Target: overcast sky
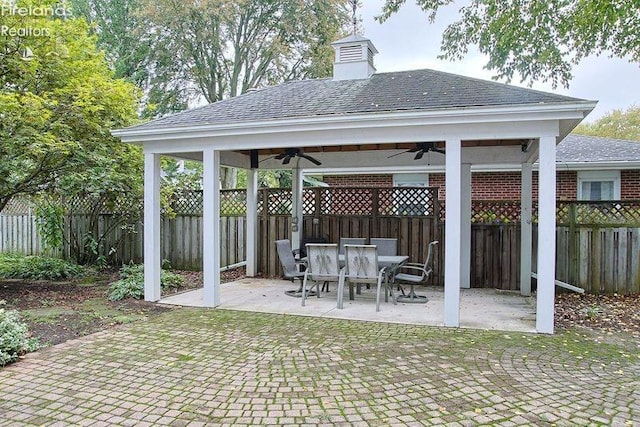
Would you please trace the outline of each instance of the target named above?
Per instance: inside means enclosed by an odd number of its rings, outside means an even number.
[[[429,24],[427,16],[412,0],[408,0],[398,13],[381,24],[373,19],[382,10],[383,0],[362,0],[362,6],[358,12],[362,20],[363,34],[371,40],[379,52],[375,59],[376,72],[384,72],[428,68],[485,79],[491,79],[492,73],[483,69],[486,59],[478,53],[470,54],[464,61],[450,62],[437,60],[442,31],[456,16],[458,6],[451,6],[439,13],[435,24]],[[568,89],[563,87],[553,90],[551,84],[535,83],[532,88],[600,102],[585,121],[593,121],[612,109],[626,109],[635,105],[640,105],[640,66],[623,60],[604,57],[593,57],[585,60],[572,70],[574,77]],[[525,86],[518,81],[514,81],[510,84]]]

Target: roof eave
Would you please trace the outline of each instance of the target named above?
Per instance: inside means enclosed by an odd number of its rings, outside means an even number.
[[[596,101],[572,101],[559,103],[531,104],[436,109],[343,114],[267,120],[234,122],[219,124],[207,124],[201,125],[136,129],[136,127],[112,130],[113,135],[121,138],[123,142],[138,143],[160,140],[213,137],[221,135],[244,135],[302,130],[308,128],[320,128],[335,129],[350,127],[397,125],[397,121],[405,121],[409,124],[448,124],[489,122],[515,120],[532,120],[536,119],[580,121],[596,106]]]
[[[640,160],[632,160],[630,161],[588,161],[584,162],[574,161],[567,162],[561,161],[557,161],[557,170],[564,170],[619,170],[636,169],[640,168]]]

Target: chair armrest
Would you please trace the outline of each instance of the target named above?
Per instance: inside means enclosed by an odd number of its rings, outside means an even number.
[[[298,271],[301,272],[305,271],[308,269],[308,265],[306,260],[295,260],[295,265]]]
[[[428,274],[427,273],[423,267],[422,265],[403,265],[399,267],[398,270],[405,270],[403,269],[411,270],[415,270],[423,272],[424,274]]]

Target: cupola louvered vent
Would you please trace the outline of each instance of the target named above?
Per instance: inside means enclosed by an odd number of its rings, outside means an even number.
[[[355,46],[344,46],[340,48],[339,55],[339,60],[342,62],[349,62],[358,61],[362,60],[362,47],[357,45]]]

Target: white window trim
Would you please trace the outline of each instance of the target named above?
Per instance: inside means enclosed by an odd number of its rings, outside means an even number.
[[[584,200],[582,192],[582,186],[583,182],[613,181],[613,200],[620,200],[621,196],[621,175],[620,170],[604,170],[600,171],[578,171],[577,180],[577,200]]]
[[[425,173],[397,173],[393,175],[393,183],[394,187],[429,187],[429,174]]]

